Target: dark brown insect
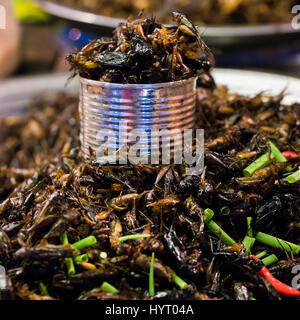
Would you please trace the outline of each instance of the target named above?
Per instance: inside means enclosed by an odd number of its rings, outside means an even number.
[[[84,161],[80,150],[78,100],[64,95],[59,95],[51,99],[37,99],[25,118],[5,118],[0,121],[0,264],[5,267],[13,296],[23,299],[148,299],[149,273],[152,252],[155,252],[154,275],[156,298],[179,299],[278,299],[275,289],[255,273],[262,262],[249,258],[242,243],[245,236],[251,230],[254,236],[260,230],[296,244],[300,244],[299,183],[290,184],[285,180],[287,175],[297,170],[298,164],[295,160],[284,163],[274,162],[258,170],[250,177],[244,177],[243,169],[265,152],[270,152],[267,141],[271,141],[286,154],[297,154],[300,145],[299,124],[299,104],[287,105],[282,104],[282,94],[272,97],[258,93],[254,98],[230,93],[226,87],[203,86],[198,88],[196,128],[205,128],[205,166],[200,176],[186,176],[186,165],[111,165],[101,166],[94,161]],[[138,82],[149,78],[157,69],[159,80],[164,81],[172,75],[181,79],[188,75],[186,67],[193,71],[190,61],[194,53],[199,54],[196,30],[185,21],[174,27],[164,27],[151,18],[120,25],[113,40],[104,39],[93,42],[84,48],[83,52],[72,56],[73,61],[85,76],[104,76],[112,80]],[[281,279],[300,259],[255,242],[252,253],[268,250],[270,254],[275,253],[280,262],[269,267]],[[209,207],[214,213],[213,221],[225,230],[237,243],[224,246],[217,232],[212,232],[204,221],[204,212]],[[128,73],[125,68],[134,61],[139,65],[140,58],[149,57],[149,64],[142,76],[137,68]],[[77,251],[72,244],[89,236],[95,236],[97,243]],[[105,280],[119,290],[118,294],[107,293],[100,287]],[[174,281],[174,273],[188,284],[181,289]],[[67,235],[69,244],[62,245],[61,235]],[[41,292],[41,283],[45,285],[48,293]],[[71,260],[75,270],[67,268]]]
[[[156,22],[154,18],[134,21],[120,24],[114,33],[114,38],[109,40],[104,38],[96,40],[87,45],[79,52],[69,55],[67,59],[75,73],[77,73],[86,78],[108,82],[125,83],[157,83],[185,79],[206,73],[210,70],[211,53],[201,38],[199,33],[195,26],[182,13],[174,12],[173,14],[178,26],[167,27]]]

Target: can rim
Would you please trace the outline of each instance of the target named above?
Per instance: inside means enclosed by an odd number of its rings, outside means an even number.
[[[166,82],[150,84],[131,84],[113,83],[100,81],[89,79],[79,76],[80,81],[83,85],[84,84],[100,87],[105,87],[105,86],[109,87],[116,88],[142,89],[164,88],[166,87],[182,85],[195,81],[198,77],[197,76],[191,77],[187,79],[179,80],[170,82]]]

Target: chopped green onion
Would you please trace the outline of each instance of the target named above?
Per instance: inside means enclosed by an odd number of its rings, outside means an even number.
[[[87,254],[84,254],[80,255],[74,258],[74,261],[77,262],[88,262],[89,259]]]
[[[213,218],[214,214],[213,210],[212,210],[208,208],[204,210],[203,215],[204,213],[203,217],[204,223],[207,223]]]
[[[284,250],[289,253],[293,252],[294,254],[298,254],[300,250],[300,246],[272,236],[261,232],[258,232],[256,235],[256,240],[261,243],[271,247],[279,249]]]
[[[247,217],[247,221],[248,231],[247,235],[250,237],[253,237],[253,231],[251,226],[252,218],[253,217]]]
[[[65,263],[68,271],[68,275],[74,275],[75,273],[75,269],[74,265],[73,260],[72,258],[65,258]],[[69,243],[66,231],[64,231],[61,235],[61,237],[60,238],[63,245],[67,245]]]
[[[270,147],[271,151],[275,158],[278,162],[287,162],[287,160],[277,147],[269,140]]]
[[[221,227],[217,225],[214,221],[210,220],[206,225],[222,242],[228,245],[232,245],[236,243]]]
[[[300,181],[300,170],[297,171],[287,177],[286,180],[290,183],[295,183],[299,181]]]
[[[208,222],[206,222],[206,225],[214,234],[226,244],[228,245],[232,245],[236,243],[223,229],[216,224],[213,220],[206,219],[206,221],[208,220]],[[204,212],[205,214],[205,211],[209,212],[211,216],[211,213],[215,213],[210,209],[206,209]],[[205,223],[205,218],[204,221]]]
[[[232,245],[236,243],[227,233],[212,220],[211,220],[214,215],[214,211],[209,208],[208,208],[204,210],[204,221],[207,227],[220,239],[226,244],[228,245]]]
[[[223,215],[229,215],[230,213],[230,208],[228,206],[224,206],[220,208],[220,214]]]
[[[149,296],[153,297],[155,295],[154,280],[154,261],[155,255],[153,251],[152,255],[150,267],[149,276]]]
[[[151,237],[151,235],[149,234],[132,234],[134,235],[130,235],[124,236],[119,238],[119,242],[124,242],[128,240],[134,240],[146,238]]]
[[[268,254],[267,251],[263,251],[261,252],[256,254],[256,257],[260,259],[264,257]]]
[[[254,244],[256,239],[248,236],[245,236],[244,240],[242,242],[245,248],[245,253],[248,254],[249,254],[251,249]]]
[[[236,243],[226,232],[213,221],[212,220],[207,223],[207,227],[218,237],[222,240],[222,242],[228,245],[232,245]]]
[[[273,254],[263,259],[262,260],[262,261],[266,267],[277,262],[278,261],[278,257],[277,259],[276,255]]]
[[[175,283],[182,289],[183,289],[183,290],[188,288],[188,284],[182,279],[179,277],[174,273],[172,273],[172,276]]]
[[[242,171],[245,177],[249,177],[253,175],[254,172],[267,166],[273,162],[274,160],[273,158],[272,160],[268,152],[264,154],[258,158]]]
[[[86,247],[93,245],[98,242],[94,236],[89,236],[85,238],[78,241],[79,242],[73,243],[73,245],[76,249],[80,250]]]
[[[72,258],[65,258],[65,263],[68,271],[68,275],[74,275],[75,273],[75,269],[74,265],[73,260]]]
[[[50,296],[46,287],[43,282],[40,282],[39,285],[39,289],[41,293],[42,296]]]
[[[67,234],[65,230],[61,235],[60,239],[62,244],[65,245],[67,245],[69,243],[68,240]]]
[[[119,293],[119,290],[107,282],[103,282],[100,288],[102,290],[108,293],[113,293],[111,294]]]

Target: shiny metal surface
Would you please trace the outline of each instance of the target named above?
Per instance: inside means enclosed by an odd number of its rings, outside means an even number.
[[[54,73],[45,75],[18,77],[0,81],[0,118],[7,115],[16,115],[21,116],[26,109],[30,108],[32,99],[40,95],[53,97],[59,92],[66,92],[73,95],[78,96],[79,85],[77,77],[68,83],[67,80],[70,76],[70,73]],[[216,81],[217,85],[225,85],[229,87],[230,92],[253,96],[260,92],[265,92],[266,94],[275,95],[285,89],[286,94],[283,103],[289,104],[296,102],[300,102],[300,79],[293,77],[269,73],[236,69],[227,69],[215,68],[212,73]]]
[[[102,142],[97,139],[97,134],[100,130],[104,130],[108,136],[117,136],[115,147],[117,150],[119,146],[119,136],[124,139],[120,130],[120,123],[126,121],[127,125],[128,145],[135,143],[135,139],[130,137],[130,132],[134,129],[144,130],[145,134],[142,149],[147,148],[151,141],[150,135],[152,134],[152,138],[160,136],[158,132],[152,132],[154,130],[168,129],[169,130],[164,137],[170,136],[171,137],[177,134],[174,130],[181,130],[193,128],[194,124],[196,89],[196,78],[167,83],[155,84],[115,84],[96,81],[80,78],[80,98],[79,107],[81,119],[81,134],[82,150],[85,156],[88,157],[90,148],[95,151],[98,149]]]

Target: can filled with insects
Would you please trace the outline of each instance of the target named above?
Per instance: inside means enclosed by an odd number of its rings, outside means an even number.
[[[211,55],[209,50],[201,39],[198,30],[183,14],[174,12],[173,16],[176,26],[165,26],[156,22],[154,18],[150,19],[140,19],[120,24],[115,30],[112,39],[102,38],[92,41],[79,52],[69,55],[67,59],[75,73],[79,75],[81,88],[80,93],[81,139],[83,153],[86,159],[96,154],[98,160],[97,150],[105,143],[105,148],[112,148],[117,151],[124,147],[123,142],[129,143],[125,147],[129,147],[139,141],[139,146],[138,150],[146,156],[160,150],[162,144],[173,152],[175,146],[182,144],[182,130],[194,128],[195,116],[196,86],[198,77],[209,75],[211,63]]]

